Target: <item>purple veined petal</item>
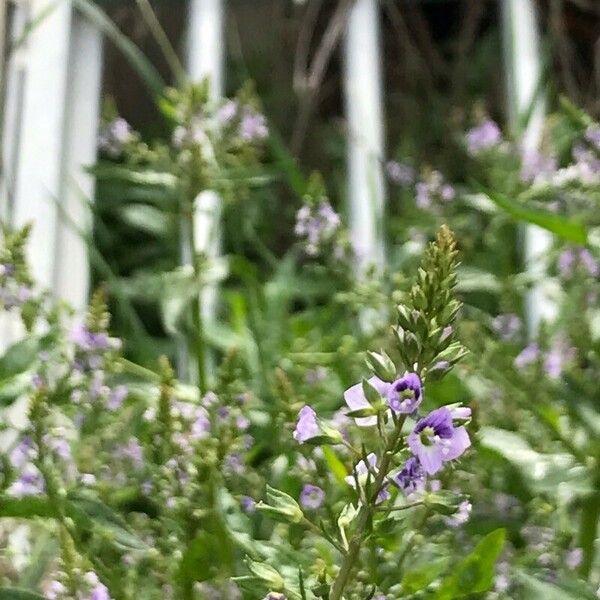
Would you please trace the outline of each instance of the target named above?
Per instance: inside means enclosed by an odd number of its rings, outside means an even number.
[[[388,387],[386,396],[390,408],[397,414],[410,414],[414,412],[422,402],[422,385],[420,377],[415,372],[406,372],[403,376],[395,381]]]
[[[452,437],[445,441],[442,456],[443,460],[446,461],[453,460],[461,456],[471,445],[470,439],[465,427],[462,426],[455,428]]]
[[[311,510],[316,510],[321,507],[325,498],[325,494],[324,490],[317,486],[312,484],[305,484],[300,495],[299,502],[302,507]]]
[[[420,462],[424,470],[427,474],[432,475],[440,471],[443,466],[442,456],[439,448],[434,445],[429,447],[425,446],[419,441],[415,444],[411,444],[409,440],[409,446]]]
[[[358,383],[344,391],[344,399],[349,408],[353,411],[368,408],[372,408],[364,394],[362,383]],[[386,396],[390,388],[390,384],[383,381],[374,375],[368,381],[382,396]],[[377,423],[377,416],[363,417],[354,419],[357,425],[363,427],[375,426]]]
[[[303,443],[308,440],[319,435],[320,431],[315,412],[310,406],[306,405],[300,410],[296,427],[296,428],[293,434],[294,439],[300,443]]]

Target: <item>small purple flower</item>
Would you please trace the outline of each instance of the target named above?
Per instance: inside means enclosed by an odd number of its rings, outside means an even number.
[[[585,135],[585,139],[591,144],[598,150],[600,150],[600,126],[596,125],[592,125],[587,128]]]
[[[424,490],[426,481],[426,474],[417,458],[413,456],[407,460],[402,468],[396,475],[392,476],[391,480],[403,493],[407,497]]]
[[[445,183],[441,187],[439,193],[441,200],[445,202],[449,202],[455,199],[456,195],[456,191],[454,187],[450,184]]]
[[[58,580],[52,580],[48,585],[44,597],[48,600],[58,600],[59,598],[63,598],[67,591],[66,587]]]
[[[32,464],[27,464],[23,469],[18,480],[11,484],[7,491],[8,495],[18,498],[26,496],[42,494],[45,490],[45,481],[40,471]]]
[[[502,140],[502,134],[497,124],[492,119],[486,119],[478,125],[469,130],[466,135],[467,152],[472,156],[476,156],[482,152],[498,145]]]
[[[304,508],[312,510],[317,510],[322,504],[325,498],[325,492],[320,487],[310,484],[305,484],[300,495],[300,505]]]
[[[118,157],[123,151],[125,145],[133,139],[133,133],[131,127],[125,119],[119,117],[105,125],[99,136],[98,145],[101,150],[113,157]]]
[[[403,186],[411,185],[415,179],[415,169],[409,165],[397,161],[391,160],[386,163],[385,167],[388,177],[394,183]]]
[[[411,414],[418,408],[422,401],[422,385],[419,375],[413,372],[407,372],[402,377],[390,385],[387,391],[387,400],[390,407],[396,414]]]
[[[454,514],[444,519],[446,524],[450,527],[456,528],[461,526],[465,524],[469,520],[472,510],[472,504],[468,500],[464,500],[459,504],[458,509]]]
[[[242,117],[240,125],[240,137],[247,141],[252,141],[264,139],[268,136],[268,129],[265,116],[252,110],[247,108]]]
[[[211,427],[209,416],[207,412],[203,407],[199,407],[196,413],[194,422],[192,423],[191,430],[191,439],[196,440],[205,439],[209,435]]]
[[[568,551],[565,556],[565,564],[570,570],[574,570],[578,568],[581,563],[583,559],[583,552],[581,548],[577,547]]]
[[[351,411],[359,410],[367,408],[371,408],[371,405],[365,396],[361,382],[347,389],[344,393],[344,399]],[[392,384],[383,381],[374,375],[368,381],[383,397],[387,397]],[[370,416],[368,417],[360,417],[355,419],[357,425],[362,427],[375,426],[377,423],[377,416]]]
[[[335,235],[341,224],[341,220],[339,216],[331,206],[328,201],[324,199],[316,206],[303,205],[296,214],[296,222],[294,230],[295,234],[300,238],[305,238],[306,245],[305,250],[309,256],[314,256],[318,255],[322,244],[332,239]]]
[[[123,446],[118,449],[117,454],[124,458],[128,459],[132,461],[136,468],[141,468],[143,465],[143,449],[135,437],[131,437],[127,443],[127,444]]]
[[[310,406],[306,405],[300,410],[296,427],[293,435],[294,439],[300,443],[303,443],[312,438],[316,437],[320,434],[320,430],[315,411]]]
[[[240,504],[242,509],[245,513],[250,514],[254,513],[256,509],[256,503],[254,499],[249,496],[242,496],[240,499]]]
[[[284,594],[277,592],[269,592],[266,597],[262,600],[287,600],[287,598]]]
[[[230,453],[225,456],[223,462],[223,467],[224,471],[231,475],[242,475],[245,470],[245,466],[242,457],[237,453]]]
[[[128,391],[126,385],[119,385],[110,392],[107,401],[107,408],[112,411],[115,411],[119,409],[128,395]]]
[[[492,325],[497,335],[504,341],[513,341],[520,331],[522,326],[521,320],[515,313],[507,313],[496,316],[493,320]]]
[[[555,340],[544,358],[544,369],[548,376],[553,379],[559,378],[564,368],[565,364],[573,360],[576,352],[575,348],[569,346],[564,338],[560,337]]]
[[[22,468],[26,464],[37,457],[37,448],[31,436],[24,436],[11,452],[9,456],[9,461],[12,467],[18,469]]]
[[[545,181],[557,170],[557,162],[555,157],[547,156],[534,149],[528,149],[523,151],[521,162],[521,171],[520,175],[521,179],[524,183],[530,183],[538,181]]]
[[[232,100],[227,100],[220,108],[217,112],[216,116],[217,120],[221,124],[225,124],[230,122],[234,118],[237,113],[239,107],[236,101]]]
[[[538,360],[539,354],[539,346],[535,343],[531,343],[524,348],[516,357],[514,360],[514,367],[520,370],[533,363]]]
[[[464,426],[454,427],[452,413],[447,407],[440,407],[418,421],[413,431],[409,435],[407,440],[409,448],[419,460],[425,472],[431,475],[436,473],[442,469],[444,463],[456,459],[462,455],[471,444],[468,434]]]
[[[422,209],[426,209],[430,207],[432,202],[431,203],[430,189],[428,184],[424,182],[420,182],[416,184],[416,205]]]

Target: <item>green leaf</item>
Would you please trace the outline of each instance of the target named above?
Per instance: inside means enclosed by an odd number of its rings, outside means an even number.
[[[36,593],[27,590],[16,588],[0,588],[0,600],[44,600],[44,597]]]
[[[363,378],[362,383],[362,387],[365,397],[370,404],[375,405],[380,404],[382,399],[381,395],[378,391],[368,380]],[[374,414],[378,414],[376,410]]]
[[[10,346],[0,359],[0,382],[26,371],[32,365],[39,355],[40,345],[40,339],[33,337],[29,337]]]
[[[56,512],[46,496],[26,496],[18,498],[7,496],[0,496],[0,517],[26,518],[29,519],[37,517],[46,518],[52,518],[56,516]]]
[[[537,225],[567,240],[579,245],[585,245],[587,242],[587,231],[583,224],[568,219],[562,216],[526,206],[525,204],[516,201],[500,193],[487,190],[484,191],[492,201],[515,219]]]
[[[524,480],[532,491],[537,493],[546,492],[554,493],[558,484],[565,488],[569,488],[574,495],[587,495],[591,490],[589,474],[585,467],[577,465],[573,457],[567,453],[542,454],[533,449],[521,436],[514,432],[492,427],[482,427],[479,432],[479,436],[481,445],[494,451],[513,465],[522,473]]]
[[[529,600],[593,600],[597,597],[594,592],[587,587],[583,583],[578,581],[553,584],[542,581],[522,571],[516,571],[516,578],[522,586],[526,593],[525,597]]]
[[[426,564],[410,571],[406,572],[402,580],[402,591],[406,594],[413,594],[425,589],[431,583],[437,579],[447,568],[449,564],[449,557],[444,557],[429,562]]]
[[[485,592],[492,586],[495,572],[495,563],[503,548],[506,534],[504,529],[497,529],[486,536],[478,543],[474,550],[453,569],[451,574],[444,579],[435,596],[436,600],[452,600],[472,594]]]
[[[347,476],[347,472],[345,467],[341,460],[337,456],[332,448],[328,446],[324,446],[322,449],[325,459],[328,465],[330,470],[333,474],[337,481],[341,484],[345,484],[345,477]]]
[[[164,212],[152,206],[141,204],[132,204],[122,208],[121,213],[124,221],[129,225],[155,236],[166,237],[169,233],[171,228],[172,222]]]

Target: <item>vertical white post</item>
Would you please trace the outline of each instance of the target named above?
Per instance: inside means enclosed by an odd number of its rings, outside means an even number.
[[[28,34],[26,41],[26,66],[18,154],[15,166],[13,224],[18,227],[28,222],[34,222],[28,247],[29,259],[34,278],[42,288],[51,288],[53,281],[57,218],[57,207],[60,191],[63,122],[66,92],[71,6],[69,1],[55,2],[51,0],[31,0],[30,21],[39,21]]]
[[[517,127],[521,119],[528,114],[529,118],[521,135],[521,148],[524,153],[537,150],[543,133],[545,114],[545,104],[543,96],[540,92],[541,68],[537,14],[534,0],[502,0],[502,6],[504,47],[510,114],[513,127]],[[535,276],[542,277],[545,271],[545,259],[552,244],[552,237],[549,232],[536,226],[530,225],[524,229],[523,242],[526,269]],[[527,295],[525,304],[528,328],[530,336],[536,336],[541,320],[552,320],[556,313],[556,307],[548,297],[548,285],[541,281],[534,285]]]
[[[382,169],[382,160],[384,153],[379,8],[378,0],[356,0],[350,11],[345,39],[344,84],[346,117],[348,126],[348,151],[347,164],[349,224],[351,235],[359,261],[361,268],[371,265],[382,266],[384,261],[383,221],[384,203],[384,179]]]
[[[210,99],[215,101],[224,95],[224,60],[225,54],[224,31],[224,0],[190,0],[188,24],[186,66],[191,81],[196,83],[206,77],[209,81]],[[193,241],[195,252],[205,254],[209,259],[219,256],[221,246],[220,227],[221,204],[218,195],[213,191],[208,190],[199,194],[195,201],[194,224],[194,237]],[[207,287],[202,291],[200,299],[202,318],[205,325],[215,319],[217,295],[216,287]]]
[[[61,197],[61,211],[59,216],[54,276],[54,291],[57,297],[65,299],[80,313],[87,307],[89,280],[88,253],[86,243],[79,232],[88,233],[91,219],[88,202],[93,199],[95,179],[84,171],[85,167],[94,163],[96,158],[97,140],[99,122],[102,68],[102,37],[100,32],[82,16],[74,12],[72,20],[69,60],[69,67],[64,128]]]

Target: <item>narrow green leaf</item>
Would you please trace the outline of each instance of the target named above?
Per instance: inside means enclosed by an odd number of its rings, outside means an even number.
[[[341,484],[345,484],[345,477],[347,476],[347,472],[345,467],[341,460],[337,456],[332,448],[328,446],[324,446],[322,450],[326,461],[330,469],[337,481]]]
[[[16,588],[0,588],[0,600],[44,600],[44,597],[36,593],[27,590]]]
[[[473,594],[486,592],[492,586],[495,572],[495,563],[503,548],[506,534],[504,529],[497,529],[486,536],[478,543],[474,550],[453,569],[451,574],[444,579],[435,596],[436,600],[452,600]]]
[[[120,31],[106,13],[90,0],[73,0],[73,5],[77,9],[95,26],[105,35],[109,38],[122,53],[144,82],[152,96],[159,96],[162,94],[165,84],[158,72],[152,64],[132,41]]]
[[[587,242],[587,231],[583,224],[566,218],[562,216],[526,206],[526,205],[516,201],[500,193],[482,189],[482,192],[486,194],[492,201],[515,219],[537,225],[555,234],[564,239],[580,245],[585,245]]]

